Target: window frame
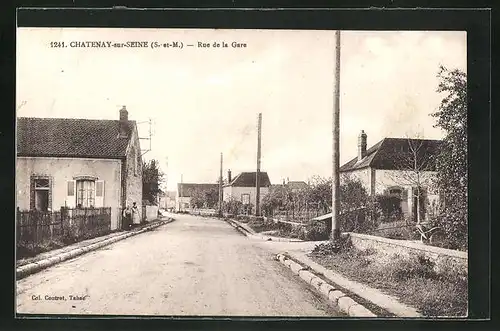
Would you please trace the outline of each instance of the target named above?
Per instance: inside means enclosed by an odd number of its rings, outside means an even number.
[[[47,211],[52,211],[52,193],[53,195],[52,184],[53,184],[52,177],[48,175],[38,174],[34,174],[30,176],[30,210],[35,210],[36,206],[36,191],[48,191]],[[36,187],[36,180],[47,180],[48,182],[46,187]]]
[[[96,200],[96,178],[80,178],[76,179],[75,188],[76,204],[76,208],[82,209],[85,208],[95,208]],[[89,191],[92,194],[89,200]],[[79,191],[86,192],[81,195]],[[89,183],[86,188],[84,183]],[[80,203],[85,201],[87,205]],[[82,186],[84,188],[79,188]],[[89,184],[92,183],[92,185]],[[80,185],[81,182],[81,186]]]
[[[243,205],[250,205],[250,194],[248,193],[242,193],[241,196],[241,201]],[[247,198],[248,203],[245,203],[244,197],[249,197]]]

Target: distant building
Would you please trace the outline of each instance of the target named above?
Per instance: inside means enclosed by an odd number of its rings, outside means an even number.
[[[363,183],[369,195],[382,194],[397,196],[401,199],[401,209],[405,215],[415,217],[417,210],[417,199],[415,178],[415,169],[420,169],[419,174],[422,178],[421,183],[431,184],[421,188],[422,206],[421,217],[430,212],[435,212],[440,198],[434,188],[433,181],[436,174],[436,168],[435,159],[438,153],[441,141],[439,140],[396,138],[384,138],[367,150],[367,134],[361,131],[358,140],[357,156],[340,167],[341,182],[345,175],[359,179]]]
[[[255,206],[256,198],[256,172],[242,172],[233,179],[231,176],[231,171],[228,171],[228,176],[227,183],[223,187],[223,200],[228,201],[232,199],[240,201],[245,205],[251,204],[249,205]],[[267,172],[260,172],[260,197],[261,199],[268,194],[271,183]]]
[[[168,210],[173,209],[175,209],[176,205],[176,192],[174,191],[168,191],[164,192],[162,190],[159,194],[159,208]]]
[[[290,190],[290,191],[295,192],[308,188],[309,186],[306,182],[302,181],[288,181],[284,186]]]
[[[35,209],[43,211],[57,210],[62,207],[75,208],[88,208],[111,207],[111,230],[117,229],[120,223],[122,208],[136,202],[140,211],[142,202],[142,163],[140,146],[136,122],[128,120],[128,112],[124,106],[120,111],[118,120],[100,120],[57,118],[17,118],[17,144],[16,189],[17,206],[21,210],[31,210]]]
[[[191,202],[191,198],[195,192],[207,192],[213,190],[219,190],[219,184],[201,183],[178,183],[177,193],[176,198],[175,207],[176,211],[188,211],[193,207]]]

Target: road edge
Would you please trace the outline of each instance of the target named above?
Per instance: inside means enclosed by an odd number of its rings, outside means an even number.
[[[16,268],[16,281],[55,265],[70,259],[98,249],[124,239],[131,237],[158,227],[175,221],[175,217],[167,220],[162,220],[157,223],[146,226],[138,231],[128,232],[118,236],[103,240],[85,247],[79,248],[54,256],[35,262],[30,263]]]
[[[275,258],[292,271],[295,275],[299,276],[302,280],[312,286],[327,299],[338,309],[343,313],[347,314],[350,317],[370,318],[379,317],[364,306],[355,301],[338,289],[329,284],[324,280],[309,271],[311,268],[306,266],[306,267],[296,262],[284,254],[282,253],[278,253]]]
[[[265,236],[250,232],[246,229],[233,220],[224,218],[223,220],[225,221],[239,232],[246,236],[250,238],[257,239],[264,241],[286,242],[303,242],[305,241],[299,239],[285,238],[278,237],[272,236]]]

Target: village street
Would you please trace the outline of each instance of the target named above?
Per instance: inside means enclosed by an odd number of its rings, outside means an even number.
[[[221,220],[185,215],[175,215],[175,222],[127,239],[52,267],[17,282],[17,313],[53,314],[64,314],[175,315],[288,316],[335,316],[333,309],[317,294],[288,269],[274,260],[274,251],[269,244],[248,239]],[[84,300],[71,300],[70,296],[84,298]],[[66,300],[54,300],[62,296]]]

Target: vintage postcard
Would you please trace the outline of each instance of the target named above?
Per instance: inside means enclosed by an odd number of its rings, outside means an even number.
[[[463,31],[386,31],[78,28],[18,28],[16,62],[17,151],[16,170],[16,311],[19,316],[39,315],[200,316],[394,318],[464,317],[468,315],[467,192],[467,34]]]

